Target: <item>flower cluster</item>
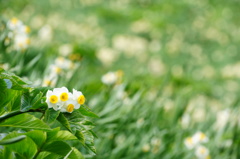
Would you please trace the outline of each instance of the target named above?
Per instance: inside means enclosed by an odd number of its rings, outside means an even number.
[[[106,74],[102,76],[101,80],[104,84],[109,85],[117,84],[121,83],[122,78],[123,74],[123,71],[121,70],[119,70],[115,72],[109,72]]]
[[[7,28],[9,31],[5,39],[5,45],[9,45],[12,40],[13,44],[13,45],[16,50],[25,50],[29,46],[30,42],[29,36],[28,35],[30,31],[30,28],[27,26],[23,24],[23,22],[16,18],[11,18],[7,23]]]
[[[198,159],[210,159],[209,150],[204,146],[202,146],[203,143],[207,143],[209,139],[208,138],[204,133],[200,132],[196,132],[192,137],[187,137],[184,142],[184,143],[188,149],[195,149],[195,155],[196,155]]]
[[[50,65],[50,69],[48,75],[44,77],[43,85],[46,86],[50,86],[54,87],[57,81],[59,75],[60,75],[66,72],[65,77],[70,78],[72,76],[73,72],[73,71],[78,65],[72,61],[64,57],[60,56],[61,57],[56,58],[54,63]]]
[[[68,91],[69,90],[65,87],[61,87],[63,88],[54,88],[53,91],[49,90],[47,91],[46,96],[47,97],[46,101],[48,105],[48,108],[52,108],[57,111],[58,110],[60,110],[62,112],[67,112],[72,113],[74,109],[79,109],[81,105],[85,103],[85,98],[81,91],[78,91],[74,89],[72,93]]]

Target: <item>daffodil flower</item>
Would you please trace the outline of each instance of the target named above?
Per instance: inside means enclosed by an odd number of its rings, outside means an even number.
[[[65,112],[72,113],[74,109],[79,109],[80,108],[80,104],[75,100],[74,101],[72,97],[71,99],[70,99],[66,102],[64,104],[61,109],[61,112]],[[72,94],[69,95],[72,96]]]
[[[201,146],[198,146],[195,152],[195,155],[200,159],[206,159],[210,158],[209,154],[209,150],[205,147],[200,145]]]
[[[57,111],[60,107],[62,107],[63,102],[62,104],[60,101],[60,99],[57,92],[55,91],[48,90],[46,96],[47,97],[46,101],[48,105],[49,108],[52,108]]]
[[[73,97],[78,103],[79,104],[81,105],[85,103],[85,98],[81,91],[76,91],[78,90],[73,89]]]

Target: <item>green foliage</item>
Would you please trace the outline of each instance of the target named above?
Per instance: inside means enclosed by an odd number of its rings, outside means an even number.
[[[0,128],[11,128],[16,131],[8,132],[7,136],[0,141],[0,145],[5,145],[4,148],[0,152],[0,157],[15,158],[13,157],[22,158],[59,158],[80,159],[84,158],[80,151],[65,141],[73,140],[83,144],[83,146],[86,146],[84,138],[84,132],[87,132],[93,128],[93,125],[90,121],[86,122],[85,116],[98,117],[94,113],[84,109],[83,113],[81,114],[82,111],[75,111],[71,114],[65,113],[48,108],[45,102],[46,99],[45,94],[49,88],[37,88],[26,86],[26,83],[19,77],[11,73],[1,70],[0,79],[0,86],[3,91],[1,93],[1,102],[0,109],[2,112],[0,118]],[[58,120],[67,130],[61,130],[59,127],[55,128]],[[94,150],[93,145],[93,138],[87,142],[92,145],[86,148],[92,151]],[[84,128],[84,124],[92,127]],[[78,127],[73,128],[77,123]],[[86,135],[86,137],[90,135]]]

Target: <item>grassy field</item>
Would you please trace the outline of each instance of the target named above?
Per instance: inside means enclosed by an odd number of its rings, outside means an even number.
[[[4,32],[0,32],[1,36],[0,61],[1,67],[31,82],[33,86],[67,87],[82,90],[86,98],[86,103],[100,118],[94,119],[95,126],[94,131],[98,137],[95,141],[96,155],[82,149],[85,158],[104,159],[156,159],[191,159],[195,158],[204,159],[240,159],[240,150],[239,101],[240,55],[240,16],[239,12],[240,2],[236,0],[205,0],[197,1],[185,0],[181,1],[153,0],[78,0],[61,1],[57,0],[36,0],[8,1],[0,0],[0,10],[2,22],[7,22],[15,17],[21,21],[30,28],[29,38],[31,42],[25,49],[18,49],[11,43],[7,45]],[[201,137],[196,141],[198,131]],[[52,71],[58,75],[52,77]]]

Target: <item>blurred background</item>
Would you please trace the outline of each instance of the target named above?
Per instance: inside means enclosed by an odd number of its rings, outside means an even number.
[[[141,158],[148,159],[162,158],[167,159],[217,158],[226,159],[235,159],[240,158],[239,98],[240,58],[240,20],[240,0],[203,0],[199,1],[185,0],[180,1],[154,0],[71,0],[67,1],[53,0],[23,0],[19,1],[9,0],[0,0],[1,20],[8,25],[1,25],[0,32],[1,47],[0,62],[1,67],[14,73],[21,77],[31,81],[33,86],[47,86],[56,87],[67,86],[70,90],[74,88],[83,92],[87,100],[87,104],[100,118],[94,121],[96,125],[94,130],[98,137],[94,142],[98,153],[94,155],[87,151],[83,152],[86,158],[101,159],[137,159]],[[24,24],[26,33],[23,37],[17,38],[17,33],[7,30],[20,22]]]

